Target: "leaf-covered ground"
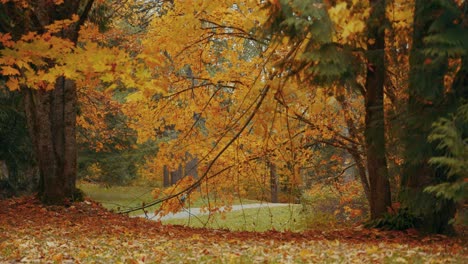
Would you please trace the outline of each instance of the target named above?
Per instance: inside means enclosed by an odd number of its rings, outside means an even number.
[[[148,220],[117,215],[109,212],[96,203],[88,201],[75,204],[67,208],[50,206],[45,207],[32,197],[0,201],[0,263],[28,262],[85,263],[93,262],[104,263],[231,263],[381,263],[468,263],[468,255],[466,242],[460,238],[449,238],[442,236],[421,237],[414,232],[388,232],[356,228],[330,231],[314,231],[298,233],[268,231],[263,233],[245,232],[232,232],[220,230],[194,229],[177,226],[165,226]]]

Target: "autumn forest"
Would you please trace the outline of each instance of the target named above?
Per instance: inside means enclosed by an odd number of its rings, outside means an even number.
[[[52,263],[363,263],[466,263],[468,256],[466,233],[467,219],[468,145],[468,2],[464,0],[21,0],[0,0],[0,261]]]

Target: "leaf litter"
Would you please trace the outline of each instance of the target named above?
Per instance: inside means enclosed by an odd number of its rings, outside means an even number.
[[[164,225],[160,223],[140,218],[132,218],[110,212],[94,201],[75,203],[68,207],[44,206],[35,197],[30,196],[0,201],[0,263],[120,263],[293,263],[446,263],[468,263],[466,240],[463,236],[453,238],[440,235],[422,236],[413,230],[403,231],[386,231],[357,227],[326,231],[313,230],[300,233],[271,231],[263,232],[236,232],[225,230],[197,229],[181,226]]]

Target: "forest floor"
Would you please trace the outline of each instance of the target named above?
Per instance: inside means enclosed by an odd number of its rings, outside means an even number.
[[[403,232],[366,229],[359,227],[325,231],[308,231],[300,233],[269,231],[260,233],[256,232],[232,232],[224,230],[194,229],[180,226],[162,225],[158,222],[111,213],[92,200],[73,204],[69,207],[43,206],[33,196],[0,201],[0,263],[30,262],[69,263],[87,263],[91,262],[106,263],[238,263],[328,263],[468,263],[468,254],[466,237],[451,238],[439,235],[433,236],[421,236],[413,230]]]

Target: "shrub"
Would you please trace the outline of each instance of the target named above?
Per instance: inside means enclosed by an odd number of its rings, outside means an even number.
[[[397,210],[399,211],[384,214],[382,218],[377,219],[368,221],[365,225],[365,227],[372,228],[378,228],[388,230],[404,230],[417,227],[420,220],[416,217],[411,214],[407,208],[401,208]]]
[[[335,227],[337,225],[348,225],[363,221],[367,216],[367,204],[359,182],[347,182],[349,183],[330,185],[316,185],[304,192],[301,198],[302,209],[302,213],[306,225],[310,228],[318,228],[318,229]]]

